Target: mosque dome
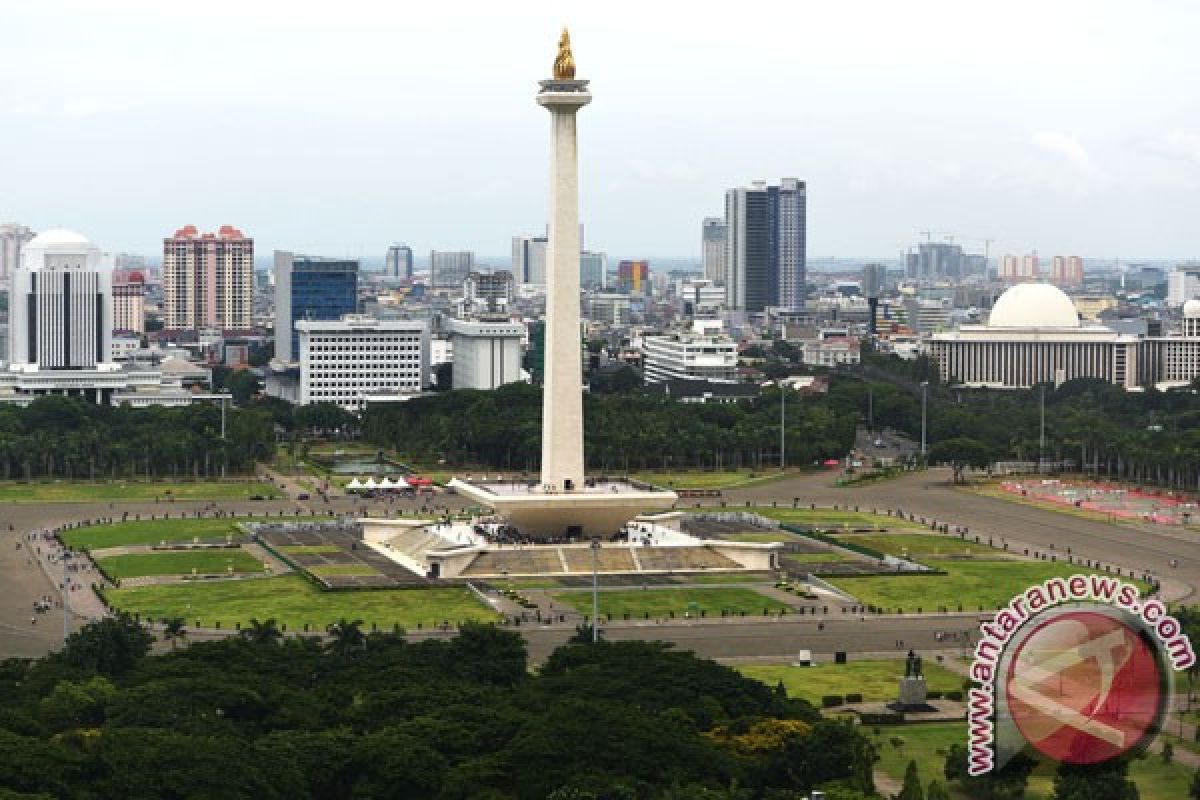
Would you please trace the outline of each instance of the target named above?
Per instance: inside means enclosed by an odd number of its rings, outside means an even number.
[[[1079,328],[1080,324],[1077,311],[1072,301],[1063,291],[1052,285],[1043,283],[1027,283],[1014,286],[1003,293],[993,306],[987,327],[996,328]]]
[[[1200,300],[1193,299],[1185,302],[1182,308],[1182,313],[1185,318],[1200,318]]]

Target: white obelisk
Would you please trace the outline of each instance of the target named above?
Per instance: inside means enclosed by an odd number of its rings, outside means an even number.
[[[537,102],[550,111],[552,118],[550,221],[547,252],[547,288],[544,354],[544,383],[541,481],[544,492],[558,493],[580,490],[584,485],[581,336],[580,319],[580,262],[576,112],[591,100],[586,81],[574,79],[575,69],[568,32],[564,29],[554,64],[554,79],[541,82]]]

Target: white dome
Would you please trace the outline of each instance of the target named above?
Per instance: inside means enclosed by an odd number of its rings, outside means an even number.
[[[61,229],[52,229],[40,233],[27,243],[24,247],[48,247],[68,245],[90,245],[89,240],[80,234],[69,230]]]
[[[1003,293],[992,308],[988,324],[992,328],[1080,328],[1078,313],[1071,299],[1062,291],[1053,285],[1041,283],[1017,284]]]
[[[1182,313],[1185,318],[1196,318],[1200,317],[1200,300],[1193,299],[1185,302],[1182,308]]]

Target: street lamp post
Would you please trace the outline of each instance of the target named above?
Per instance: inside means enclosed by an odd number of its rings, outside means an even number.
[[[593,644],[598,643],[598,555],[600,548],[600,544],[598,539],[593,539],[591,544],[593,573],[592,600],[592,640]]]
[[[927,454],[927,397],[928,381],[921,381],[922,397],[921,436],[921,450],[922,460],[925,461]]]

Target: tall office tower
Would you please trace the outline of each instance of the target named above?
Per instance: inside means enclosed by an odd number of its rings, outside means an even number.
[[[21,262],[21,252],[24,245],[34,238],[34,234],[32,230],[25,226],[17,224],[2,224],[0,228],[0,282],[7,280],[15,273]]]
[[[546,258],[548,239],[544,237],[531,237],[515,236],[512,241],[512,272],[517,283],[525,285],[545,286],[546,282]]]
[[[393,243],[387,250],[385,261],[385,276],[393,278],[412,279],[414,268],[413,250],[409,246],[403,243]]]
[[[580,256],[581,288],[595,290],[605,289],[607,281],[607,257],[606,252],[582,250]]]
[[[470,251],[431,251],[430,262],[430,287],[435,288],[460,288],[467,276],[475,267],[475,260],[474,253]]]
[[[726,193],[726,303],[729,308],[759,313],[769,307],[796,309],[804,307],[806,274],[806,184],[796,179],[786,178],[777,186],[769,186],[763,181],[756,181],[750,187],[730,189]]]
[[[224,225],[215,233],[200,234],[194,225],[186,225],[164,240],[163,278],[165,327],[169,330],[196,330],[206,327],[227,330],[248,329],[252,327],[253,304],[254,254],[253,240],[232,226]]]
[[[299,255],[284,251],[274,251],[275,300],[275,358],[285,362],[296,361],[299,351],[299,337],[294,324],[300,320],[326,321],[335,320],[356,312],[359,265],[359,261]]]
[[[101,250],[79,234],[63,230],[50,230],[39,235],[24,245],[21,266],[13,273],[10,297],[10,358],[13,364],[48,370],[92,369],[111,360],[112,303],[110,270],[104,266]]]
[[[112,276],[112,303],[113,307],[112,326],[113,331],[141,334],[145,332],[145,280],[142,270],[116,270]]]
[[[867,299],[869,312],[868,323],[868,333],[874,335],[877,331],[877,319],[879,299],[887,284],[887,271],[886,266],[876,263],[869,263],[864,266],[863,277],[863,293]]]
[[[650,269],[648,260],[623,260],[618,263],[617,284],[618,291],[631,294],[650,294]]]
[[[724,285],[726,278],[726,254],[727,226],[724,219],[716,217],[707,217],[702,221],[702,253],[704,277],[715,285]]]
[[[926,242],[918,245],[916,253],[909,253],[906,263],[906,277],[910,279],[932,281],[948,279],[956,280],[966,274],[963,249],[959,244],[938,242]]]

